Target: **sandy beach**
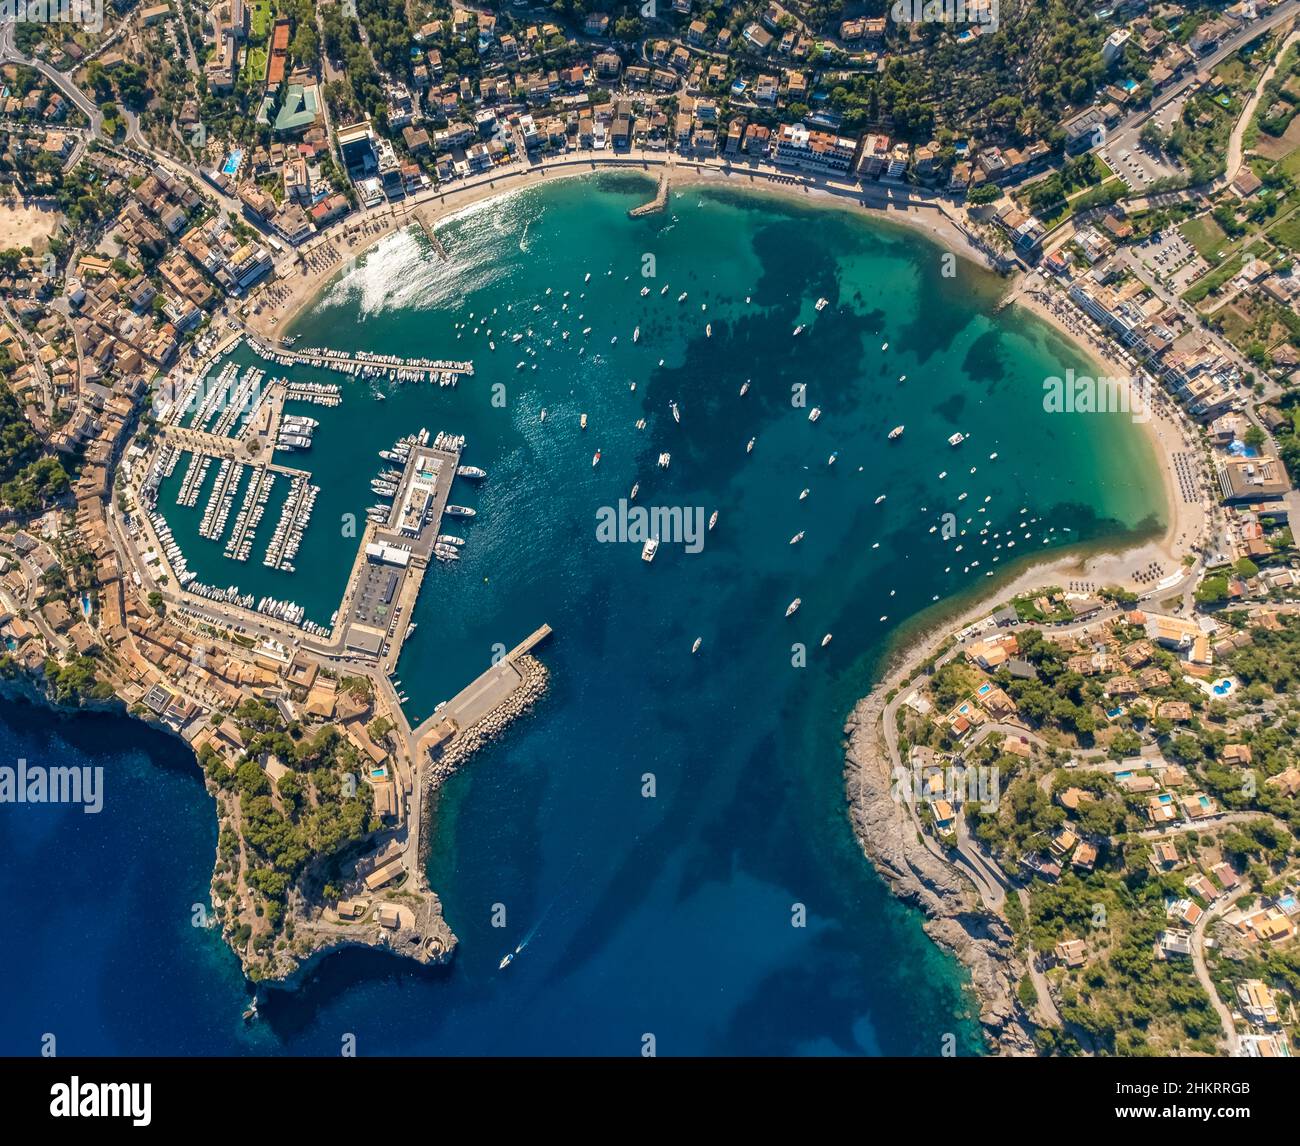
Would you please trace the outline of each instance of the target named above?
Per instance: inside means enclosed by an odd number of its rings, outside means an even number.
[[[513,166],[453,186],[444,192],[429,192],[351,218],[299,247],[291,263],[280,263],[280,278],[267,282],[250,296],[244,324],[249,331],[268,341],[276,341],[293,320],[348,263],[389,235],[416,224],[430,228],[478,203],[553,181],[617,171],[640,173],[655,179],[666,166],[672,190],[678,193],[693,186],[731,186],[800,202],[830,206],[844,211],[865,210],[883,221],[913,228],[964,259],[987,269],[989,262],[937,202],[918,198],[905,188],[864,191],[856,185],[818,178],[809,182],[797,181],[770,168],[681,161],[674,155],[615,158],[602,153],[555,159],[534,166]]]

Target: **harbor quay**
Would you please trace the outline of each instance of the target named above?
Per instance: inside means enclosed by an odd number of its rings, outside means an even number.
[[[457,757],[468,757],[490,724],[494,733],[541,692],[540,667],[525,654],[551,630],[543,626],[413,730],[402,706],[406,700],[391,677],[414,627],[412,617],[432,561],[455,562],[461,540],[444,531],[447,517],[472,517],[475,511],[451,503],[456,476],[485,477],[483,471],[461,465],[465,439],[453,433],[418,431],[380,452],[386,466],[371,483],[379,502],[369,508],[339,605],[327,627],[307,621],[296,604],[242,594],[234,584],[224,589],[199,583],[157,505],[160,484],[188,459],[176,501],[196,508],[202,489],[210,490],[200,535],[216,540],[226,535],[226,516],[234,516],[225,556],[246,560],[273,480],[288,480],[291,488],[264,563],[291,573],[298,543],[307,527],[315,489],[312,471],[276,461],[277,453],[310,450],[315,420],[284,415],[286,402],[297,399],[328,406],[343,401],[340,386],[264,378],[261,366],[220,365],[214,356],[193,369],[177,370],[159,403],[155,440],[135,469],[141,501],[150,511],[129,519],[143,588],[177,607],[179,622],[209,636],[222,632],[256,660],[285,666],[308,657],[331,671],[369,678],[397,732],[404,759],[397,766],[409,794],[417,783],[409,762],[446,752],[461,731],[477,730],[457,749]],[[250,339],[252,349],[282,365],[327,363],[358,378],[385,374],[397,381],[440,381],[444,386],[472,373],[472,363],[261,347]],[[211,487],[204,482],[212,466],[219,468]],[[238,343],[225,342],[220,351],[228,354]]]

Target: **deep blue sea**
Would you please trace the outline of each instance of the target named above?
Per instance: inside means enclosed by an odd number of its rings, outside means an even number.
[[[422,426],[467,434],[467,461],[490,471],[480,490],[458,482],[455,499],[478,507],[461,563],[430,571],[397,675],[417,721],[543,621],[556,633],[539,652],[553,676],[539,710],[445,785],[436,809],[429,877],[462,944],[448,968],[416,969],[382,953],[344,952],[318,963],[295,993],[271,992],[255,1025],[240,1022],[248,990],[219,936],[192,926],[193,905],[205,902],[216,837],[213,806],[183,745],[120,718],[57,719],[22,706],[0,709],[0,758],[102,763],[109,777],[106,812],[0,807],[0,910],[10,922],[0,966],[12,991],[0,1029],[0,1053],[36,1052],[42,1033],[56,1034],[61,1053],[335,1053],[349,1034],[362,1054],[639,1054],[647,1034],[660,1054],[937,1054],[948,1032],[964,1054],[983,1049],[961,968],[923,935],[918,913],[895,902],[862,856],[846,820],[841,773],[843,717],[868,688],[901,625],[983,588],[1028,552],[1157,529],[1160,510],[1151,454],[1135,428],[1116,418],[1048,416],[1041,407],[1043,377],[1090,366],[1080,351],[1019,311],[992,312],[999,284],[969,267],[947,279],[940,250],[919,237],[836,212],[726,191],[686,191],[663,216],[629,221],[645,180],[561,183],[479,207],[442,227],[447,263],[414,231],[390,239],[348,271],[294,327],[303,344],[475,359],[476,375],[458,388],[351,383],[341,408],[307,411],[322,422],[308,464],[323,490],[296,576],[233,563],[195,534],[198,513],[173,506],[184,461],[160,500],[201,579],[301,601],[315,620],[329,621],[356,547],[338,522],[369,503],[377,450]],[[720,513],[699,554],[670,544],[647,566],[636,543],[598,543],[595,518],[637,483],[640,503]],[[963,532],[947,541],[929,528],[950,512]],[[524,939],[525,949],[505,973],[497,961]]]

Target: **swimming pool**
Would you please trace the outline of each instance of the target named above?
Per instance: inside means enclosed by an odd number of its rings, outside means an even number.
[[[1212,685],[1212,691],[1215,696],[1226,696],[1232,691],[1236,683],[1233,678],[1224,678]]]
[[[221,169],[222,174],[232,176],[236,174],[242,162],[243,151],[239,149],[234,149],[228,156]]]

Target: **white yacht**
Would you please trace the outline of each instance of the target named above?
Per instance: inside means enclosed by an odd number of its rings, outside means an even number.
[[[649,538],[643,545],[641,556],[643,561],[648,562],[652,562],[657,552],[659,545],[659,540],[656,538]]]
[[[793,535],[789,542],[790,545],[798,544],[805,536],[805,531],[802,530]]]
[[[947,439],[949,445],[955,447],[961,445],[965,440],[965,435],[960,432],[956,432]]]
[[[821,411],[819,407],[813,407],[809,413],[808,418],[809,421],[815,423],[821,417]]]
[[[901,424],[892,429],[887,436],[889,440],[896,440],[903,434],[905,427]]]
[[[801,599],[796,597],[789,605],[786,610],[785,615],[787,618],[794,614],[798,610],[801,605]]]

